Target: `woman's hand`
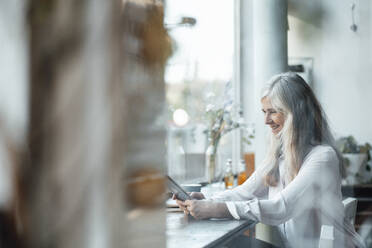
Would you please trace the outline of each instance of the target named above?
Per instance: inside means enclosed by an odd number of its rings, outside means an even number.
[[[186,207],[185,202],[177,199],[175,194],[173,194],[172,199],[175,200],[176,200],[176,204],[180,207],[182,211],[184,211],[185,214],[189,214],[189,212]],[[190,194],[191,199],[200,200],[205,199],[205,197],[202,193],[198,192],[188,192],[189,196]]]
[[[189,214],[190,213],[194,218],[198,219],[219,218],[230,218],[232,217],[225,203],[223,202],[216,202],[205,200],[185,200],[187,201],[183,202],[183,206]]]
[[[201,200],[205,199],[205,195],[204,197],[203,193],[199,192],[193,192],[189,193],[189,194],[192,200],[193,199],[197,200]]]

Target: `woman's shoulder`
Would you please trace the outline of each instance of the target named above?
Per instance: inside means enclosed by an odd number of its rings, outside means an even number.
[[[321,160],[334,160],[338,161],[338,159],[337,154],[335,150],[332,146],[325,144],[321,144],[323,145],[318,145],[311,147],[309,152],[307,156],[305,157],[305,161],[308,160],[314,160],[312,159]]]
[[[313,147],[312,147],[310,151],[306,157],[301,167],[302,168],[306,168],[311,171],[317,173],[317,178],[321,178],[325,179],[328,183],[332,181],[336,185],[341,185],[340,170],[340,161],[338,155],[336,151],[332,146],[328,145],[318,145]],[[325,182],[321,180],[320,182]]]

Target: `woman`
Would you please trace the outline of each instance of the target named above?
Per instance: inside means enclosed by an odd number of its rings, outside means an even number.
[[[341,176],[344,172],[341,155],[334,146],[334,142],[327,121],[320,105],[311,89],[301,77],[294,73],[284,73],[273,77],[261,98],[262,110],[265,116],[265,124],[271,128],[271,140],[269,150],[262,164],[244,184],[233,189],[225,191],[206,201],[201,193],[192,193],[193,200],[188,200],[184,202],[177,200],[178,205],[186,212],[199,219],[232,217],[236,219],[250,219],[270,225],[277,226],[287,247],[318,247],[321,225],[332,225],[334,229],[334,247],[352,247],[356,246],[364,247],[351,224],[344,221],[344,211],[341,192]]]

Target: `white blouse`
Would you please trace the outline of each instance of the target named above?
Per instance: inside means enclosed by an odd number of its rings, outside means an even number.
[[[332,225],[334,228],[334,247],[354,247],[353,243],[359,246],[364,247],[351,224],[344,220],[344,208],[342,203],[341,186],[341,178],[339,170],[338,159],[336,154],[332,147],[324,145],[320,145],[314,147],[305,158],[300,170],[297,176],[293,180],[289,182],[284,161],[280,161],[279,166],[280,180],[277,186],[273,187],[269,187],[264,184],[262,168],[258,168],[245,183],[231,190],[224,191],[212,197],[212,201],[225,201],[231,215],[236,219],[251,219],[268,225],[277,226],[284,242],[287,247],[318,247],[321,225]]]

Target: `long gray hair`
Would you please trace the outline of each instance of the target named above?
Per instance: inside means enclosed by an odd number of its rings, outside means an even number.
[[[299,171],[305,157],[313,146],[323,144],[333,147],[338,157],[339,161],[340,174],[344,176],[343,160],[340,153],[334,145],[334,139],[330,131],[325,114],[320,104],[309,86],[302,77],[295,73],[288,72],[282,74],[276,75],[269,80],[268,86],[264,91],[263,98],[267,97],[270,101],[274,109],[284,115],[285,121],[282,129],[277,136],[271,134],[271,142],[269,150],[264,161],[264,166],[267,169],[265,179],[266,184],[273,186],[277,185],[279,178],[279,157],[283,155],[285,163],[289,172],[289,180],[292,181]]]

